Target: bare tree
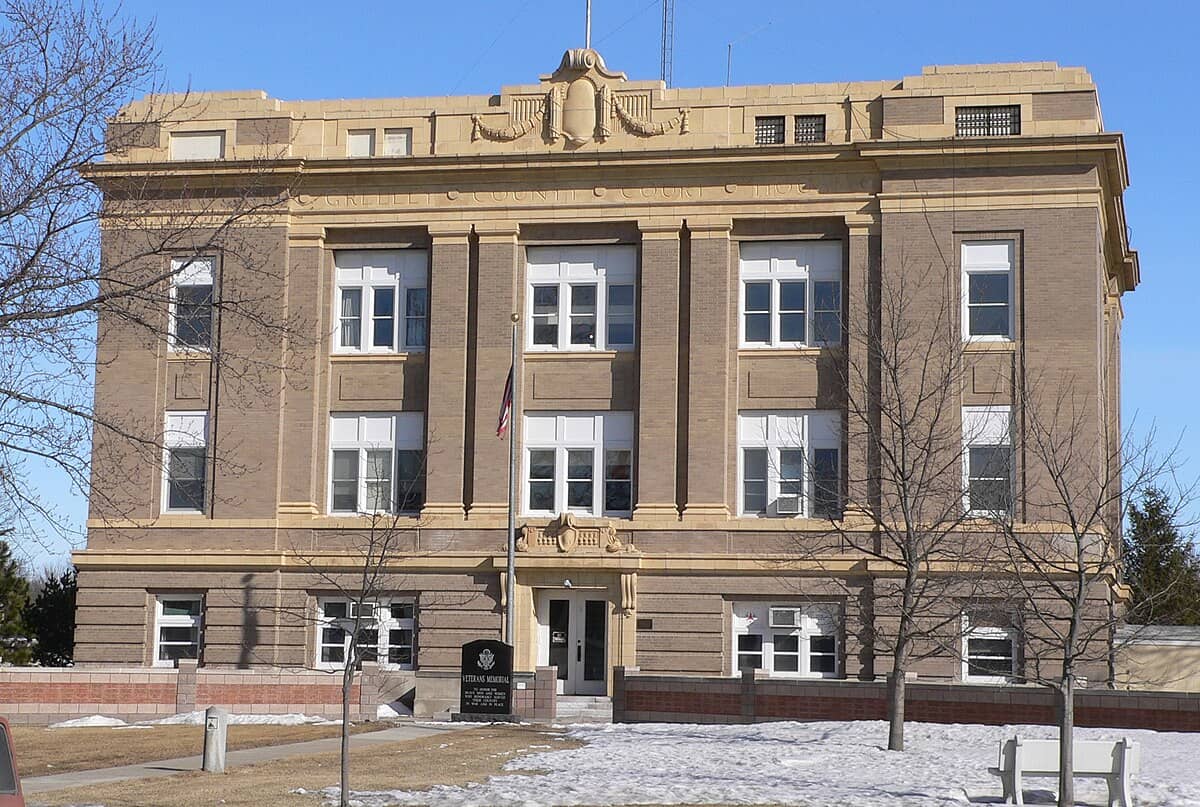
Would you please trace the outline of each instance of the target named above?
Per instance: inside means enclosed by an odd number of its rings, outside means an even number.
[[[352,694],[357,673],[362,661],[376,661],[379,643],[377,613],[384,605],[380,601],[383,596],[402,588],[393,571],[393,562],[411,551],[416,530],[410,518],[387,514],[369,514],[369,525],[346,536],[354,566],[341,573],[331,571],[310,554],[300,552],[295,555],[311,573],[321,589],[343,600],[348,608],[342,626],[332,629],[346,632],[344,656],[340,670],[341,684],[340,775],[339,807],[348,807],[350,803],[350,739]],[[306,613],[301,619],[308,622],[313,617]]]
[[[1118,424],[1099,414],[1096,396],[1082,393],[1070,382],[1049,384],[1037,381],[1024,385],[1017,414],[1024,426],[1018,450],[1023,479],[1010,510],[994,514],[1014,583],[1025,610],[1025,679],[1052,688],[1057,696],[1060,750],[1059,804],[1074,804],[1073,751],[1075,690],[1092,675],[1106,681],[1111,679],[1116,627],[1123,622],[1123,608],[1114,595],[1123,571],[1121,534],[1129,501],[1149,489],[1171,486],[1178,502],[1190,501],[1193,487],[1178,483],[1174,450],[1160,456],[1155,449],[1153,429],[1147,437],[1118,436]]]
[[[171,179],[153,166],[135,166],[123,159],[139,148],[157,148],[161,128],[199,114],[204,104],[187,94],[163,94],[153,28],[105,10],[99,2],[63,0],[3,0],[0,4],[0,512],[28,540],[36,540],[30,522],[41,519],[61,531],[67,527],[53,500],[26,484],[30,463],[44,463],[64,474],[77,490],[87,490],[94,459],[131,451],[143,453],[143,460],[161,463],[162,424],[124,407],[93,400],[93,380],[123,350],[155,350],[169,343],[174,280],[194,268],[194,262],[215,253],[240,272],[236,282],[216,283],[213,297],[195,301],[201,314],[208,313],[211,342],[202,358],[228,386],[267,381],[263,365],[281,366],[280,351],[258,353],[254,346],[280,343],[282,333],[298,333],[280,312],[278,272],[255,248],[255,229],[284,203],[294,176],[270,171],[268,150],[228,180],[200,179],[200,172],[175,170]],[[107,484],[92,490],[94,508],[119,518],[123,503]]]
[[[849,502],[843,515],[826,505],[830,525],[823,545],[812,536],[797,536],[799,551],[816,558],[852,553],[869,559],[871,646],[891,656],[888,684],[889,750],[904,750],[906,679],[916,663],[933,656],[958,655],[962,612],[973,603],[1003,599],[987,569],[995,555],[996,530],[972,513],[963,491],[964,447],[962,407],[965,378],[974,368],[974,356],[965,349],[958,318],[958,292],[948,267],[935,261],[925,268],[911,267],[875,279],[866,319],[851,318],[846,327],[847,356],[837,367],[846,396]],[[819,480],[815,496],[837,502],[837,489],[822,491]]]
[[[420,533],[425,522],[409,514],[421,508],[424,492],[425,452],[400,458],[396,452],[380,448],[367,451],[369,468],[358,469],[367,475],[365,502],[356,489],[351,493],[355,515],[349,516],[346,528],[307,546],[294,545],[288,553],[306,579],[306,589],[336,603],[337,613],[322,613],[320,601],[306,596],[292,604],[284,603],[271,608],[281,624],[329,630],[315,651],[341,682],[340,805],[346,807],[350,802],[350,745],[354,686],[364,662],[412,664],[415,656],[415,634],[411,634],[407,645],[393,645],[391,638],[380,636],[381,611],[392,608],[408,609],[408,620],[414,619],[416,602],[392,602],[392,596],[407,589],[406,578],[397,571],[403,561],[420,555]],[[386,645],[390,658],[379,649]],[[244,647],[243,652],[252,653],[253,647]],[[320,656],[327,648],[329,658]]]

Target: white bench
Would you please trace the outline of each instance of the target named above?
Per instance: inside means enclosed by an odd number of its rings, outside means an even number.
[[[1103,778],[1107,781],[1110,806],[1131,807],[1130,777],[1140,771],[1140,746],[1126,738],[1118,741],[1074,741],[1074,777],[1079,778]],[[1034,740],[1015,737],[1001,741],[998,766],[988,770],[1001,778],[1005,802],[1023,806],[1022,777],[1059,777],[1059,740]]]

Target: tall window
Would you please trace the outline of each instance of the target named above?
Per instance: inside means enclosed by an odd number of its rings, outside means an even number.
[[[340,250],[335,253],[337,284],[335,303],[334,350],[339,353],[389,353],[424,350],[427,343],[428,318],[427,273],[427,253],[423,250]]]
[[[963,408],[962,421],[964,448],[964,506],[969,514],[984,516],[1011,513],[1013,496],[1011,410],[1009,406],[975,406]]]
[[[800,603],[734,602],[732,609],[734,647],[732,653],[734,674],[739,675],[744,670],[762,670],[770,675],[785,677],[838,677],[841,668],[839,642],[840,608],[834,603]]]
[[[987,615],[973,614],[963,614],[963,657],[962,676],[965,681],[993,683],[1004,683],[1013,681],[1017,675],[1017,632],[1007,620],[991,618]]]
[[[350,642],[357,615],[358,627],[357,653],[354,662],[359,666],[363,661],[376,662],[385,667],[410,670],[415,667],[415,637],[416,633],[415,604],[411,598],[384,597],[375,602],[363,602],[360,607],[355,601],[345,598],[330,597],[318,599],[318,610],[316,643],[317,649],[316,667],[323,669],[343,669],[350,653]]]
[[[171,264],[172,279],[170,327],[170,347],[175,350],[199,349],[206,350],[211,348],[212,326],[213,283],[215,259],[211,257],[173,258]]]
[[[582,351],[598,349],[621,350],[632,349],[635,340],[636,248],[622,245],[598,246],[532,247],[527,250],[527,349],[534,351]]]
[[[203,598],[200,594],[166,594],[155,597],[155,633],[154,666],[175,666],[179,659],[199,659],[202,642]]]
[[[525,512],[530,515],[552,515],[567,511],[588,515],[628,516],[632,510],[633,416],[627,412],[531,414],[525,416]]]
[[[832,411],[781,411],[777,412],[741,412],[738,419],[739,463],[739,514],[745,516],[834,518],[841,514],[840,414]]]
[[[956,108],[956,135],[960,137],[977,137],[1019,135],[1021,131],[1020,105],[996,105],[994,106],[965,106]]]
[[[963,289],[962,317],[964,339],[975,341],[1009,341],[1013,335],[1013,263],[1014,241],[979,241],[962,243]]]
[[[163,512],[204,512],[206,502],[206,478],[207,412],[167,412],[164,433],[165,473],[164,477]]]
[[[393,414],[332,414],[330,421],[330,480],[329,513],[417,513],[424,502],[424,418],[422,413],[405,412]]]
[[[840,241],[812,241],[808,242],[744,242],[740,248],[741,314],[740,340],[743,347],[760,348],[789,348],[840,344],[842,340],[842,246]]]
[[[759,145],[778,144],[783,144],[785,140],[785,116],[757,116],[755,120],[755,143]]]

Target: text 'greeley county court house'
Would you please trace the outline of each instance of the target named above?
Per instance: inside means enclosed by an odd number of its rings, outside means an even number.
[[[935,274],[953,297],[954,338],[972,363],[954,394],[964,459],[947,472],[965,511],[992,511],[1026,480],[1018,462],[996,460],[1020,444],[1022,419],[1011,416],[1025,379],[1072,380],[1083,396],[1084,423],[1098,434],[1118,422],[1120,297],[1138,283],[1138,258],[1127,242],[1122,196],[1127,180],[1121,135],[1104,131],[1095,87],[1085,70],[1041,63],[930,67],[901,80],[687,89],[628,79],[589,49],[576,49],[537,82],[502,88],[497,96],[283,102],[260,92],[206,93],[90,173],[103,188],[125,176],[214,199],[273,183],[288,196],[197,252],[186,243],[160,259],[174,302],[150,313],[169,336],[156,341],[101,322],[96,406],[135,414],[162,443],[162,461],[132,460],[116,436],[98,437],[87,548],[73,557],[80,570],[77,663],[164,666],[195,656],[205,668],[341,666],[348,608],[332,578],[355,573],[356,543],[378,513],[396,513],[403,537],[364,641],[390,675],[416,683],[418,707],[448,704],[463,642],[502,635],[505,598],[514,598],[516,669],[557,664],[563,693],[605,694],[615,666],[722,677],[753,666],[770,675],[869,679],[888,671],[887,651],[872,642],[886,605],[875,601],[873,567],[831,535],[869,508],[872,453],[850,423],[847,383],[877,291],[890,278]],[[1019,678],[1024,636],[1004,619],[963,616],[964,653],[930,657],[916,667],[922,679]],[[517,554],[515,587],[505,583],[509,444],[496,433],[517,314]],[[292,330],[252,341],[208,303],[263,292]],[[255,373],[218,370],[208,351],[260,357]],[[107,228],[106,255],[120,254],[136,231]],[[1116,582],[1094,596],[1103,614],[1120,599]],[[914,315],[937,307],[914,299]],[[126,111],[135,120],[153,98]]]

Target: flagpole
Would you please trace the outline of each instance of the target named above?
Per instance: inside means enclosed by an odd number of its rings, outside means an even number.
[[[515,438],[516,426],[515,417],[518,398],[518,374],[516,370],[517,350],[517,324],[519,317],[515,312],[512,316],[511,337],[511,351],[512,401],[510,408],[508,431],[509,442],[508,509],[506,610],[505,615],[505,638],[510,645],[515,647],[515,611],[514,604],[516,579],[515,568],[515,528],[517,451]]]

